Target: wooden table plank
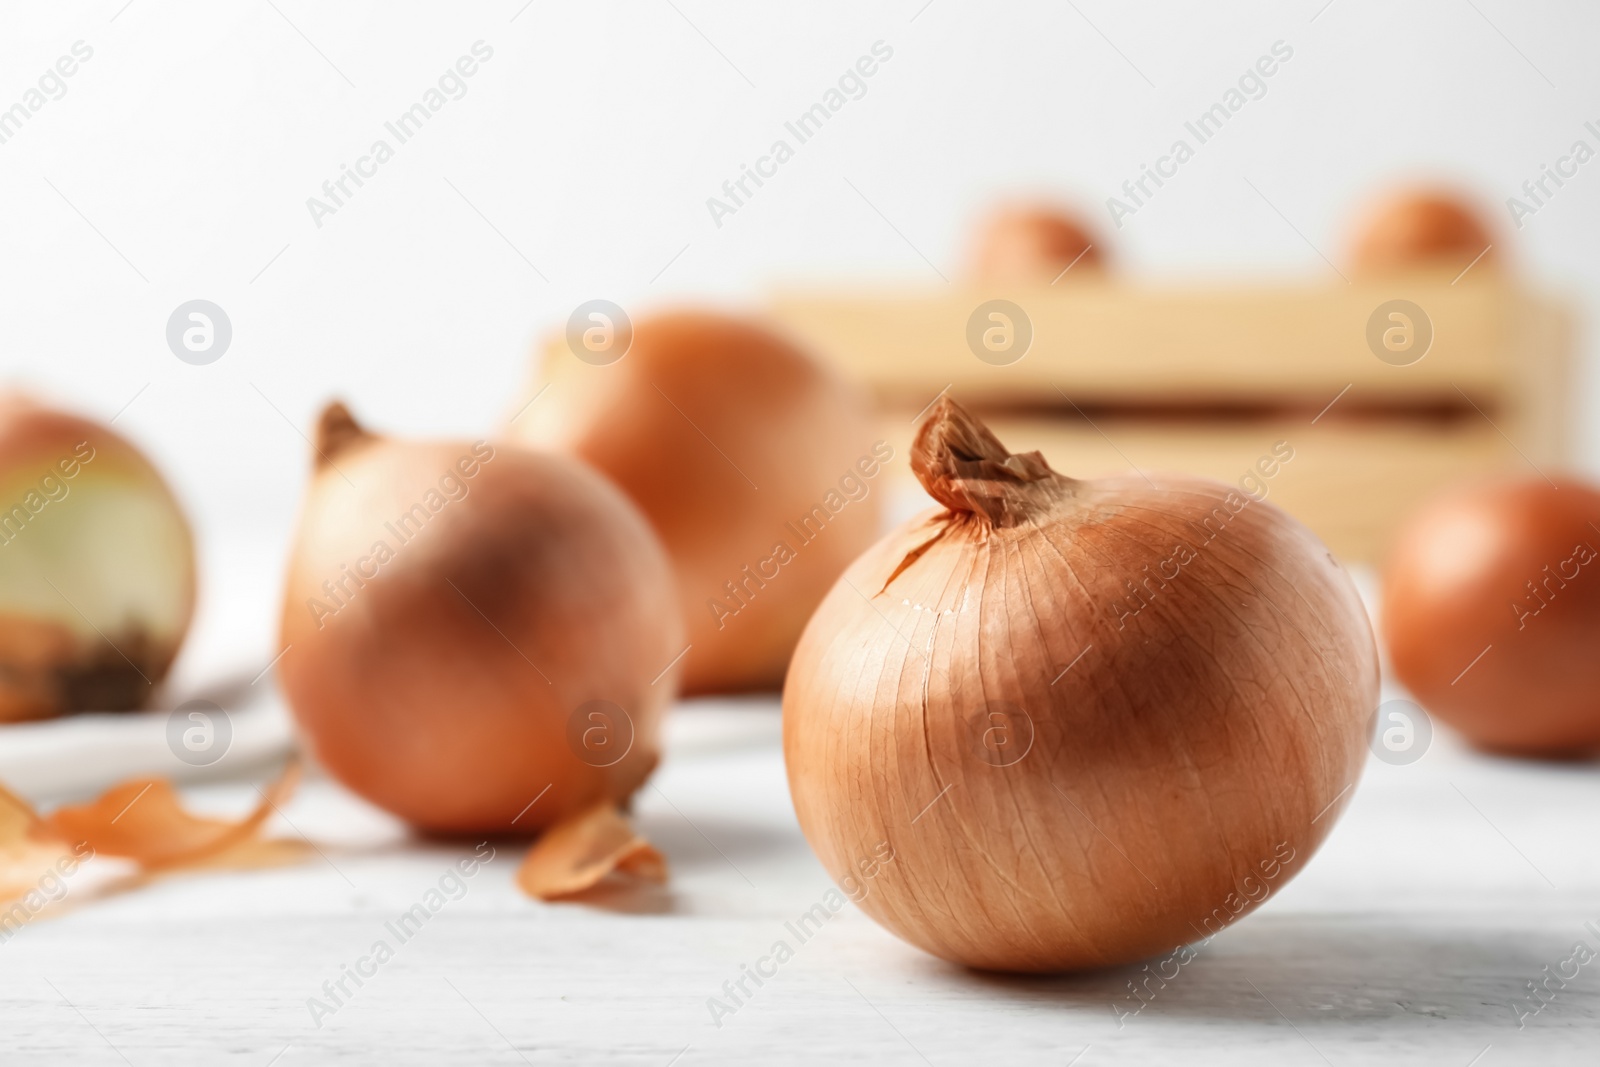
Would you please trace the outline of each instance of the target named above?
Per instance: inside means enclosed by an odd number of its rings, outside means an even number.
[[[701,701],[677,713],[665,766],[639,799],[639,824],[675,866],[670,887],[609,895],[603,906],[528,902],[511,885],[520,849],[500,842],[496,857],[318,1027],[306,1002],[388,933],[385,924],[413,905],[471,845],[421,844],[329,782],[314,779],[286,812],[328,855],[297,868],[175,879],[31,925],[0,948],[9,1063],[231,1063],[418,1062],[669,1064],[848,1061],[1081,1063],[1427,1063],[1480,1065],[1592,1061],[1600,1024],[1600,962],[1588,968],[1520,1031],[1511,1005],[1580,939],[1600,945],[1583,923],[1600,920],[1600,777],[1593,768],[1492,760],[1463,751],[1443,735],[1419,763],[1399,768],[1372,761],[1347,814],[1319,856],[1257,914],[1217,938],[1149,1003],[1130,1016],[1127,984],[1139,970],[1045,979],[981,975],[950,966],[905,946],[850,907],[836,916],[734,1014],[714,1024],[706,1001],[787,933],[784,924],[819,900],[829,883],[799,834],[786,793],[773,699],[730,707]],[[249,787],[228,783],[189,790],[197,804],[245,806]]]

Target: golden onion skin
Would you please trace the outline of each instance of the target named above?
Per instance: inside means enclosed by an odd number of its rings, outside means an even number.
[[[641,515],[601,477],[567,457],[467,443],[397,441],[365,433],[336,405],[325,414],[317,448],[325,456],[308,491],[292,556],[283,609],[279,682],[317,759],[348,788],[419,828],[450,833],[533,832],[609,798],[622,802],[641,785],[659,759],[659,717],[676,692],[676,669],[666,669],[685,644],[668,562]],[[437,509],[404,544],[390,527],[453,470],[468,491]],[[611,701],[628,715],[603,725],[617,749],[583,751],[577,740],[589,727],[579,710],[592,701]],[[382,539],[393,547],[393,559],[359,568],[374,575],[358,587],[344,576]],[[457,467],[463,456],[480,456],[493,454],[468,477]],[[338,604],[321,583],[342,581],[349,592]]]
[[[941,400],[912,453],[925,484],[943,503],[883,539],[852,565],[812,618],[796,652],[783,702],[784,744],[792,796],[803,832],[831,876],[866,885],[860,906],[893,933],[943,959],[987,970],[1049,972],[1110,966],[1148,957],[1207,936],[1251,909],[1298,871],[1327,835],[1361,770],[1378,690],[1377,651],[1362,603],[1348,577],[1314,535],[1276,508],[1254,500],[1233,513],[1242,494],[1219,483],[1180,477],[1076,481],[1055,475],[1037,453],[1013,457],[955,404]],[[894,856],[863,883],[863,861],[884,852]],[[1193,547],[1187,563],[1160,568],[1181,543]],[[1150,582],[1136,601],[1127,584]]]

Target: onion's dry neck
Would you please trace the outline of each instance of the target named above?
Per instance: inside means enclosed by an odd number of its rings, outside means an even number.
[[[939,398],[919,430],[911,451],[911,467],[926,491],[954,513],[975,515],[996,528],[1021,524],[1074,495],[1079,482],[1053,471],[1038,451],[1013,455],[980,420],[947,396]]]
[[[372,435],[360,425],[341,401],[333,401],[326,406],[320,415],[315,433],[314,444],[316,468],[320,470],[333,463],[336,456],[353,444],[372,439]]]

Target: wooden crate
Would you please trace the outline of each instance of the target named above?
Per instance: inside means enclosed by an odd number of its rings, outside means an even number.
[[[1009,448],[1041,450],[1064,473],[1088,476],[1133,468],[1181,470],[1235,482],[1280,440],[1296,455],[1269,484],[1270,498],[1306,522],[1346,559],[1377,562],[1397,522],[1421,497],[1450,482],[1497,471],[1554,472],[1567,459],[1572,317],[1565,305],[1495,274],[1454,282],[1449,276],[1424,274],[1346,285],[1161,288],[1098,280],[1026,292],[961,291],[854,294],[785,292],[773,303],[774,318],[804,343],[873,390],[883,405],[885,433],[900,451],[910,441],[915,415],[943,389],[985,415]],[[967,340],[974,310],[995,298],[1009,300],[1025,314],[1034,335],[1025,356],[1004,366],[980,360]],[[1378,358],[1367,338],[1375,310],[1397,298],[1422,308],[1433,334],[1426,355],[1404,365]]]

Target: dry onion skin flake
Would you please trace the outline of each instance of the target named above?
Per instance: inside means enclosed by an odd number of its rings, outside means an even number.
[[[184,808],[176,789],[167,779],[136,779],[116,785],[90,803],[58,807],[43,822],[63,841],[86,844],[95,854],[132,859],[148,870],[174,868],[198,864],[257,838],[263,826],[291,796],[300,781],[299,761],[291,761],[273,784],[261,792],[258,805],[243,819],[225,820],[195,815]]]
[[[614,805],[604,802],[544,833],[530,849],[517,873],[517,884],[529,897],[550,900],[576,895],[595,887],[614,873],[653,883],[665,883],[668,867],[662,854],[638,835]]]
[[[940,504],[881,540],[851,566],[813,616],[796,651],[783,699],[784,745],[791,791],[802,830],[831,877],[852,879],[862,863],[889,852],[859,904],[891,932],[944,959],[988,970],[1046,972],[1102,967],[1142,959],[1207,936],[1253,908],[1295,874],[1327,835],[1360,772],[1378,689],[1378,654],[1363,606],[1347,575],[1313,534],[1278,509],[1219,483],[1177,476],[1073,480],[1051,470],[1039,453],[1013,455],[964,409],[946,397],[919,430],[910,461],[923,485]]]
[[[52,833],[30,804],[0,785],[0,905],[21,899],[38,889],[41,879],[47,878],[56,865],[71,858],[72,850]],[[5,927],[0,924],[0,933],[5,933]]]
[[[20,924],[30,922],[56,909],[67,896],[66,882],[82,864],[102,856],[135,864],[134,877],[88,889],[90,897],[118,888],[133,888],[155,875],[213,867],[244,869],[278,865],[304,858],[310,847],[298,839],[264,838],[260,835],[268,820],[287,803],[299,781],[299,762],[291,759],[275,781],[259,791],[260,802],[246,817],[231,820],[198,815],[185,808],[172,784],[164,779],[136,779],[119,783],[89,802],[62,806],[42,817],[27,801],[0,787],[0,943]]]
[[[337,403],[324,411],[316,437],[316,467],[301,514],[283,603],[280,683],[301,730],[320,762],[345,786],[418,828],[443,833],[532,833],[586,813],[599,802],[623,803],[642,784],[659,760],[659,718],[677,691],[676,659],[685,646],[670,565],[642,515],[601,476],[569,457],[478,442],[408,441],[368,433]]]

